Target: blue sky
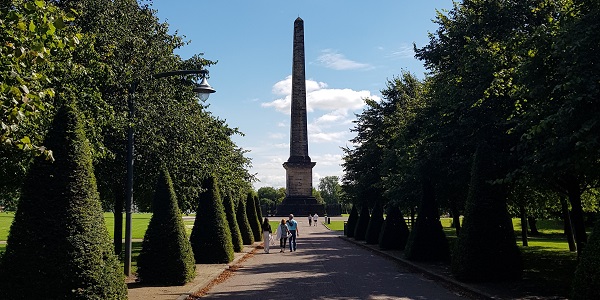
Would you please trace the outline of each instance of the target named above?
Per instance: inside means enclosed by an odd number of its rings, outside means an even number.
[[[254,183],[256,189],[264,186],[285,187],[285,171],[282,166],[289,156],[289,138],[293,29],[294,20],[300,16],[304,21],[307,91],[307,113],[310,158],[317,163],[313,170],[313,186],[317,187],[319,179],[325,176],[343,176],[343,170],[341,166],[343,153],[340,147],[352,146],[349,140],[356,135],[350,131],[356,113],[360,113],[364,106],[362,98],[379,99],[387,81],[405,70],[423,78],[426,71],[421,62],[414,58],[412,44],[422,47],[428,43],[428,32],[435,32],[438,26],[432,22],[437,10],[452,8],[452,0],[392,0],[370,1],[315,0],[293,1],[261,0],[249,1],[153,0],[153,7],[161,20],[169,23],[171,30],[185,37],[189,44],[177,52],[183,59],[203,52],[205,58],[219,62],[210,68],[210,84],[218,91],[208,99],[210,111],[233,127],[238,128],[246,135],[233,137],[237,145],[251,151],[246,155],[251,158],[253,167],[250,171],[261,181]]]

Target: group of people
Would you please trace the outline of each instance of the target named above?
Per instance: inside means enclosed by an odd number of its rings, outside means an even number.
[[[308,216],[308,220],[309,226],[317,226],[318,222],[319,215],[316,213],[313,215],[309,214]]]
[[[290,252],[296,251],[296,237],[299,236],[298,228],[298,224],[296,220],[294,220],[294,215],[290,213],[288,220],[282,219],[276,231],[276,235],[275,239],[280,241],[280,252],[285,252],[286,244],[288,237],[289,239],[289,246]],[[264,218],[262,226],[264,245],[264,249],[265,253],[269,253],[270,249],[270,241],[272,230],[268,218]]]

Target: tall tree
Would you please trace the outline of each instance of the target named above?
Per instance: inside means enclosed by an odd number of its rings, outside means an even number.
[[[38,157],[29,171],[8,239],[0,270],[0,293],[3,299],[22,299],[31,293],[31,285],[35,286],[44,291],[44,297],[56,299],[62,298],[77,299],[127,299],[127,294],[123,276],[116,257],[113,253],[98,195],[91,157],[91,149],[75,106],[71,103],[63,105],[56,115],[50,131],[44,140],[44,144],[53,149],[55,162]]]
[[[336,204],[340,203],[340,198],[342,190],[340,185],[338,176],[326,176],[319,179],[318,189],[319,189],[321,196],[326,204]]]
[[[45,128],[43,114],[53,106],[53,98],[56,92],[54,88],[59,82],[55,70],[65,67],[81,36],[72,26],[68,26],[74,19],[73,15],[64,12],[52,4],[41,1],[34,2],[17,0],[3,2],[0,6],[0,17],[3,21],[0,25],[0,90],[0,121],[2,125],[0,129],[0,143],[5,147],[9,145],[24,150],[38,150],[51,157],[52,152],[41,144]]]

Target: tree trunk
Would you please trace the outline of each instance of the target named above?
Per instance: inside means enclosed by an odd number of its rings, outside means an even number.
[[[539,232],[537,226],[537,219],[534,217],[531,216],[527,217],[527,220],[531,233],[532,236],[539,235]]]
[[[453,224],[456,231],[456,235],[458,236],[460,232],[461,227],[460,220],[460,214],[456,206],[456,205],[455,201],[450,201],[452,217],[453,219]]]
[[[581,199],[581,193],[578,182],[571,182],[567,187],[567,191],[569,199],[572,209],[572,222],[574,229],[574,233],[576,242],[577,250],[577,254],[578,258],[579,258],[587,242],[587,235],[585,229],[584,219],[582,206]]]
[[[563,222],[564,226],[564,233],[567,238],[569,249],[572,252],[577,251],[577,249],[574,238],[572,224],[568,208],[568,205],[566,200],[564,197],[560,197],[561,206]]]
[[[122,238],[123,240],[123,218],[124,198],[120,197],[116,197],[114,209],[114,250],[116,255],[120,255],[122,249],[123,243]]]
[[[528,227],[527,225],[528,223],[526,210],[524,205],[521,204],[520,206],[521,224],[521,228],[522,244],[524,247],[528,247],[528,235],[527,237],[528,231]]]
[[[415,217],[416,213],[414,205],[413,207],[411,207],[410,217],[410,221],[411,231],[412,229],[412,228],[415,222]]]

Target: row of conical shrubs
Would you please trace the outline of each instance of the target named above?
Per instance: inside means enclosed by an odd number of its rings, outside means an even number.
[[[379,244],[379,248],[404,250],[404,254],[407,259],[417,261],[450,261],[453,274],[459,279],[465,281],[495,281],[519,278],[523,269],[520,253],[516,243],[510,218],[497,187],[489,183],[481,170],[489,169],[492,162],[478,151],[473,162],[473,176],[467,201],[463,227],[454,246],[452,258],[449,244],[441,224],[432,185],[428,180],[423,180],[422,200],[416,221],[410,233],[399,208],[389,205],[387,219],[383,221],[383,213],[380,202],[376,204],[370,213],[368,205],[362,205],[360,215],[355,207],[352,208],[345,230],[345,235],[359,241],[363,240],[368,244]]]
[[[44,299],[127,299],[127,289],[125,279],[106,227],[94,176],[89,142],[85,136],[80,114],[72,102],[59,107],[43,144],[53,150],[54,161],[39,157],[35,159],[28,173],[8,238],[5,252],[0,258],[0,299],[28,299],[32,286],[44,293]],[[206,190],[199,198],[196,221],[190,241],[187,236],[168,171],[164,167],[159,174],[153,201],[154,212],[145,235],[138,261],[138,276],[141,281],[159,284],[184,284],[195,277],[195,263],[223,263],[232,261],[234,251],[241,251],[244,244],[252,244],[254,240],[245,240],[240,228],[249,229],[244,202],[240,201],[236,215],[232,197],[226,197],[225,203],[221,202],[218,186],[212,177],[202,182]],[[253,217],[258,218],[255,199],[249,205],[254,211]]]
[[[235,211],[235,206],[232,195],[228,195],[221,201],[219,186],[213,177],[209,177],[202,181],[202,185],[205,190],[199,196],[198,205],[193,229],[188,241],[185,229],[173,190],[172,184],[167,171],[163,170],[158,182],[154,202],[154,212],[144,239],[141,252],[138,258],[138,279],[143,282],[169,285],[184,284],[192,280],[195,276],[195,263],[207,264],[230,263],[234,257],[234,252],[241,252],[246,239],[239,228],[244,228],[249,244],[253,243],[253,234],[248,232],[249,227],[244,202],[240,200],[237,217]],[[254,203],[250,203],[250,207],[255,210]]]

